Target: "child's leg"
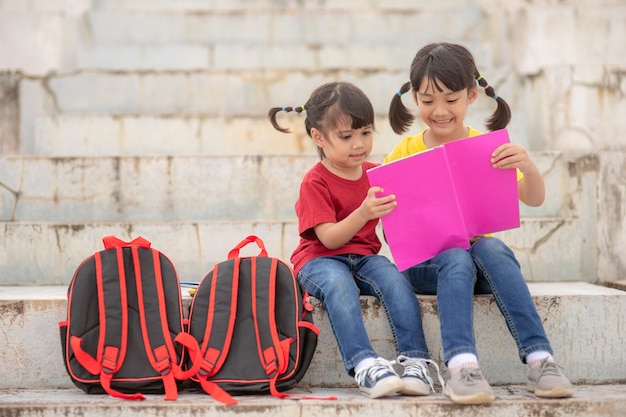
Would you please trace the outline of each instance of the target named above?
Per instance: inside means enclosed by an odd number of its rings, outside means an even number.
[[[521,361],[529,364],[530,368],[528,385],[528,389],[538,396],[550,398],[559,397],[567,397],[573,394],[570,382],[561,371],[559,366],[553,361],[551,347],[546,335],[541,321],[517,261],[513,253],[503,242],[495,238],[486,238],[478,241],[470,249],[476,263],[479,273],[479,279],[476,290],[485,293],[492,293],[496,302],[517,345]]]
[[[428,365],[431,361],[424,335],[419,304],[410,283],[386,257],[377,255],[372,255],[355,259],[354,276],[362,294],[374,296],[378,299],[385,310],[392,332],[398,355],[398,363],[402,365],[404,369],[402,379],[404,386],[400,393],[404,395],[428,395],[434,390],[433,383],[428,370]]]
[[[527,285],[522,275],[520,267],[512,251],[501,240],[492,237],[478,240],[469,250],[474,259],[478,272],[477,292],[484,293],[492,293],[496,302],[517,345],[522,363],[526,361],[526,355],[536,351],[544,351],[552,354],[552,350],[544,330],[541,319],[538,314]]]
[[[470,255],[466,250],[457,248],[447,250],[428,261],[404,271],[416,292],[433,294],[433,289],[437,295],[437,302],[444,355],[444,359],[449,368],[451,375],[444,392],[455,402],[463,404],[480,404],[492,402],[495,398],[491,388],[478,367],[473,328],[473,299],[476,271],[474,263]]]
[[[298,280],[308,292],[312,296],[322,301],[340,350],[346,370],[351,374],[359,361],[368,358],[374,358],[378,356],[372,347],[365,328],[362,317],[360,299],[360,292],[352,276],[346,257],[321,257],[312,260],[305,264],[298,274]]]
[[[349,374],[354,376],[362,393],[372,398],[377,398],[396,393],[402,388],[402,382],[393,369],[390,363],[378,356],[371,346],[362,318],[360,299],[360,292],[352,275],[349,256],[319,257],[308,262],[300,271],[298,275],[298,280],[309,293],[323,302],[327,314],[341,354],[345,367]]]
[[[475,266],[468,251],[458,248],[453,248],[445,251],[428,261],[413,267],[403,272],[417,293],[430,294],[437,293],[437,306],[440,322],[440,327],[445,364],[454,356],[463,353],[469,353],[476,355],[475,341],[473,329],[473,302],[474,286],[476,273]]]
[[[409,282],[385,256],[371,255],[360,258],[354,267],[355,280],[363,295],[375,296],[381,303],[387,315],[391,328],[398,354],[410,357],[431,359],[424,336],[420,311],[420,307],[415,294]]]

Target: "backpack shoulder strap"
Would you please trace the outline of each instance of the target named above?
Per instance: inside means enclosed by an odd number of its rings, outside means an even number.
[[[253,238],[259,246],[263,248],[262,254],[257,257],[251,257],[251,271],[254,327],[256,335],[257,345],[260,360],[269,378],[270,393],[277,398],[297,398],[308,399],[337,400],[335,396],[323,397],[315,397],[302,395],[283,393],[279,391],[276,386],[279,377],[287,371],[289,364],[289,357],[291,345],[296,342],[293,338],[280,339],[275,316],[276,306],[278,269],[281,262],[278,258],[267,256],[262,241],[254,236],[247,239]],[[318,329],[313,325],[315,332],[319,333]],[[300,321],[298,316],[299,326]]]
[[[201,386],[205,392],[226,405],[237,404],[236,400],[220,387],[208,379],[219,371],[227,359],[233,335],[237,309],[239,278],[240,259],[238,258],[216,264],[211,273],[207,274],[198,287],[193,299],[190,316],[191,326],[194,326],[194,322],[204,323],[204,329],[198,329],[190,328],[190,331],[197,331],[203,335],[201,339],[199,367],[196,376]],[[199,316],[201,320],[197,321],[193,318]]]
[[[161,253],[154,249],[143,247],[131,246],[132,259],[134,268],[136,289],[141,330],[147,357],[154,370],[161,374],[165,392],[165,400],[176,400],[178,395],[178,389],[175,377],[180,371],[177,361],[177,354],[169,331],[168,320],[167,303],[161,267]],[[179,291],[178,283],[175,288]]]
[[[125,359],[128,340],[128,304],[123,252],[121,247],[117,247],[112,250],[104,250],[94,254],[100,329],[96,358],[92,357],[81,348],[82,340],[74,335],[70,339],[70,343],[79,363],[92,374],[100,376],[100,382],[104,390],[114,397],[133,400],[141,400],[146,399],[140,393],[132,394],[124,394],[111,388],[111,382],[114,375],[121,367]]]
[[[207,274],[197,290],[191,307],[194,313],[198,292],[201,299],[205,298],[208,291],[208,308],[206,315],[203,344],[200,348],[204,355],[200,369],[199,375],[205,379],[214,375],[219,371],[226,360],[232,338],[236,316],[238,296],[241,259],[239,255],[239,250],[249,243],[256,242],[261,250],[260,255],[267,255],[262,241],[255,236],[249,236],[244,239],[229,252],[227,261],[216,264],[213,269],[212,273]]]
[[[251,273],[253,296],[253,314],[259,358],[270,380],[270,391],[273,396],[281,398],[287,396],[277,391],[276,384],[279,376],[285,372],[288,366],[290,345],[295,341],[291,338],[280,340],[274,314],[276,299],[276,282],[278,262],[278,258],[267,258],[253,257],[251,261]]]

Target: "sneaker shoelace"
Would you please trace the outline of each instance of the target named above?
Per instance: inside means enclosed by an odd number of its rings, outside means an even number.
[[[475,385],[477,380],[483,380],[484,378],[479,368],[460,368],[460,377],[465,385]]]
[[[547,359],[543,359],[545,360],[542,360],[539,366],[540,366],[538,379],[540,379],[542,376],[547,375],[559,376],[561,375],[560,366],[554,362],[552,361],[548,361]]]
[[[362,370],[355,375],[355,379],[359,385],[363,385],[363,382],[368,375],[369,375],[372,380],[375,381],[381,376],[385,374],[390,373],[394,375],[397,375],[390,362],[382,358],[378,358],[375,360],[375,364],[368,368]]]
[[[433,361],[429,359],[422,359],[410,358],[401,354],[395,361],[391,362],[392,364],[397,363],[404,367],[404,375],[413,376],[427,383],[431,387],[432,392],[436,392],[434,386],[434,381],[430,376],[428,370],[428,365],[430,364],[436,369],[439,382],[443,390],[445,384],[438,365]]]

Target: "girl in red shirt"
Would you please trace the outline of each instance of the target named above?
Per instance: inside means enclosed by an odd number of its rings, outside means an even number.
[[[306,114],[305,122],[306,131],[317,147],[321,160],[309,170],[303,178],[295,208],[299,224],[300,243],[293,253],[291,259],[299,281],[309,294],[321,300],[327,313],[347,372],[354,377],[362,393],[372,399],[398,393],[408,395],[429,395],[434,387],[428,371],[428,364],[432,363],[424,338],[418,302],[408,281],[387,258],[377,254],[382,246],[375,230],[380,217],[390,212],[396,204],[394,195],[378,198],[376,194],[383,191],[380,187],[370,187],[365,170],[377,164],[366,161],[371,152],[374,128],[374,111],[371,102],[360,89],[347,82],[332,82],[318,87],[302,107],[276,107],[269,110],[268,115],[273,126],[282,133],[290,132],[277,123],[276,116],[279,112],[294,112]],[[360,295],[375,296],[384,307],[389,320],[399,356],[396,361],[390,362],[377,354],[372,347],[361,316]],[[403,373],[400,377],[391,366],[394,362],[403,365]]]

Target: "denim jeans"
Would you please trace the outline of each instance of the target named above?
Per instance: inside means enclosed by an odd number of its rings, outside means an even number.
[[[492,294],[498,307],[517,346],[521,362],[526,363],[525,357],[530,353],[539,350],[552,351],[541,321],[517,261],[512,251],[499,239],[492,237],[485,237],[477,241],[467,250],[456,248],[446,250],[430,260],[402,271],[418,294],[436,294],[445,364],[454,356],[461,353],[472,353],[477,355],[473,327],[473,294]]]
[[[307,262],[298,273],[298,280],[310,295],[322,301],[338,344],[346,370],[350,375],[354,375],[353,368],[362,360],[369,357],[378,357],[371,344],[363,321],[359,295],[375,296],[380,301],[386,312],[391,328],[398,354],[414,358],[430,359],[423,332],[420,309],[416,296],[408,281],[386,257],[378,255],[361,256],[348,255],[320,257]]]

